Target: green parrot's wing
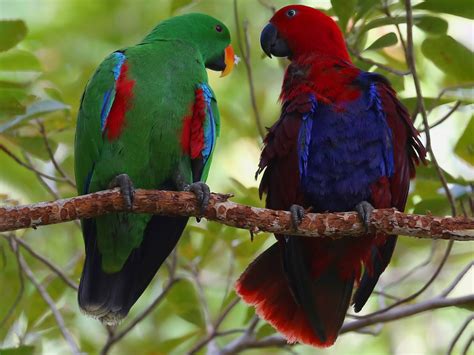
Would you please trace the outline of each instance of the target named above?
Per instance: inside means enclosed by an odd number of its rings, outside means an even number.
[[[120,52],[115,52],[105,59],[98,68],[88,84],[82,97],[77,122],[75,142],[75,171],[78,194],[84,194],[90,192],[89,186],[96,162],[99,160],[103,146],[103,134],[107,117],[109,114],[115,98],[117,80],[120,72],[120,68],[124,60],[124,55]]]

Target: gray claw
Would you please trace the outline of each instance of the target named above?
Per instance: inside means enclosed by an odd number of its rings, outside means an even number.
[[[133,203],[135,190],[134,189],[133,182],[127,174],[121,174],[114,177],[109,184],[109,188],[119,187],[125,204],[126,209],[130,211],[132,210]]]
[[[201,216],[204,215],[209,203],[210,197],[210,189],[208,185],[203,182],[196,182],[192,184],[185,186],[184,191],[187,191],[192,192],[196,195],[196,199],[197,198]],[[199,222],[201,218],[197,217],[197,221]]]
[[[299,225],[301,222],[306,212],[304,208],[302,206],[294,204],[290,207],[291,219],[292,225],[295,230],[297,230]]]
[[[367,231],[369,229],[371,216],[373,210],[375,209],[370,203],[366,201],[363,201],[356,205],[355,209],[359,215]]]

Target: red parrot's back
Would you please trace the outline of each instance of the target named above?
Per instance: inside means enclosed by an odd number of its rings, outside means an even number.
[[[264,30],[261,39],[262,47],[268,55],[287,56],[292,62],[286,72],[281,94],[282,112],[279,119],[267,133],[258,172],[264,172],[259,192],[267,194],[266,202],[267,208],[293,210],[295,204],[316,212],[357,210],[364,219],[372,207],[404,209],[408,193],[409,179],[415,175],[415,165],[424,158],[425,152],[406,110],[400,103],[390,85],[381,75],[361,71],[353,66],[347,53],[342,35],[334,21],[319,11],[305,6],[296,5],[286,7],[278,11]],[[321,239],[277,235],[278,242],[263,253],[250,265],[237,282],[237,292],[247,302],[255,306],[258,314],[286,336],[289,342],[301,342],[323,347],[332,345],[337,337],[351,299],[354,284],[359,285],[352,300],[356,311],[361,309],[370,295],[380,275],[389,263],[397,238],[380,233],[359,238]]]

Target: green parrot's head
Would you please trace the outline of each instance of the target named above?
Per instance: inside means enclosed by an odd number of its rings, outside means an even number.
[[[220,21],[213,17],[204,14],[196,13],[193,13],[171,18],[162,22],[156,26],[150,34],[146,36],[142,43],[148,43],[157,42],[163,40],[177,40],[189,43],[195,47],[201,54],[206,68],[217,71],[222,71],[222,77],[228,74],[232,71],[235,61],[234,51],[230,43],[230,33],[227,27]]]

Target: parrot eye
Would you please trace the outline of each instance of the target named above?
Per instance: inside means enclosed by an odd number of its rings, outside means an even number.
[[[290,16],[290,18],[295,16],[296,14],[296,10],[292,9],[291,9],[289,10],[288,10],[287,15],[289,18]]]
[[[217,32],[222,32],[223,28],[222,30],[222,26],[218,25],[217,26],[216,24],[215,29]]]

